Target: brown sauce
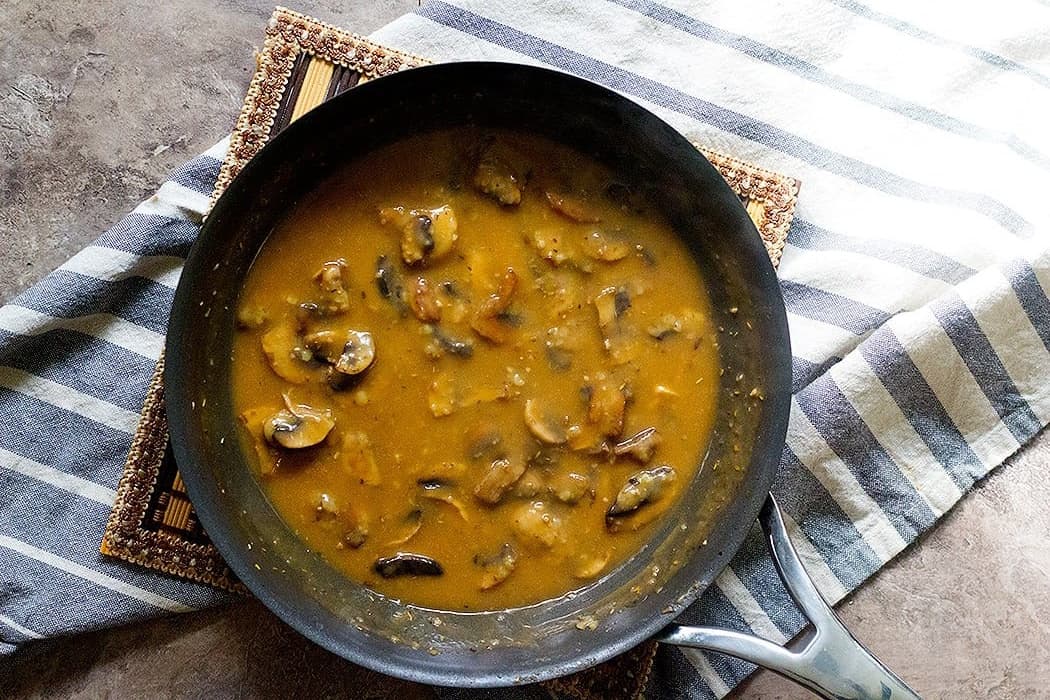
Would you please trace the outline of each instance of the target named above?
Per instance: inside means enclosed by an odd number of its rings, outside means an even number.
[[[347,167],[293,209],[266,242],[249,274],[237,308],[240,325],[233,348],[233,398],[244,425],[243,443],[275,508],[307,544],[352,579],[405,602],[449,610],[500,609],[554,598],[597,580],[640,549],[695,474],[707,450],[720,370],[708,299],[695,262],[661,215],[628,191],[602,166],[575,151],[532,136],[461,130],[420,136],[378,150]]]

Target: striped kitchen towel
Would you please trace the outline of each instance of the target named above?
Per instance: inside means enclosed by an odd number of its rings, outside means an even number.
[[[794,395],[788,437],[775,488],[800,554],[824,595],[837,602],[927,529],[974,484],[1050,421],[1050,211],[1044,206],[1050,177],[1050,41],[1050,7],[1028,0],[1007,0],[1010,6],[881,0],[877,7],[850,0],[730,3],[634,0],[433,1],[373,35],[382,43],[437,60],[498,59],[552,66],[602,83],[633,98],[706,147],[800,177],[806,183],[780,267],[794,354]],[[219,602],[224,594],[100,558],[97,546],[163,332],[179,265],[195,234],[223,153],[223,144],[178,170],[157,195],[67,264],[0,311],[0,643],[9,650],[29,639],[67,633]],[[804,623],[779,584],[759,539],[755,537],[682,620],[730,626],[784,642]],[[648,693],[655,697],[720,697],[752,669],[746,663],[697,651],[663,648]]]

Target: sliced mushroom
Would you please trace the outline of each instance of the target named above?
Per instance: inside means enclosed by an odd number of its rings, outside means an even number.
[[[557,475],[551,479],[548,487],[552,496],[563,503],[574,505],[593,492],[593,487],[591,481],[587,476],[574,472]]]
[[[631,292],[625,287],[605,288],[593,301],[598,315],[598,321],[603,337],[603,345],[616,364],[623,364],[635,358],[643,349],[636,329],[628,322],[623,317],[632,305]]]
[[[339,334],[331,330],[319,330],[307,334],[302,337],[302,344],[311,351],[312,356],[330,364],[334,364],[340,353],[342,343],[340,339]]]
[[[517,497],[531,499],[536,497],[545,492],[547,488],[546,480],[541,472],[537,469],[529,468],[514,486],[513,495]]]
[[[468,407],[508,399],[511,395],[511,390],[507,383],[503,383],[498,385],[479,386],[475,385],[465,389],[460,397],[457,405],[460,407]]]
[[[605,289],[595,297],[594,304],[597,311],[599,326],[603,334],[607,339],[615,333],[617,320],[619,316],[616,310],[616,299],[617,289],[609,287]]]
[[[648,463],[661,441],[661,436],[654,427],[648,427],[614,445],[613,454],[618,457],[623,456],[628,456],[643,464]]]
[[[269,319],[269,314],[264,308],[253,306],[243,306],[237,310],[236,319],[237,327],[243,330],[259,328],[266,324]]]
[[[471,459],[480,459],[486,455],[490,455],[498,448],[502,441],[502,435],[498,430],[490,425],[479,425],[472,430],[468,437],[466,454]]]
[[[425,277],[419,276],[416,281],[413,292],[411,306],[413,312],[420,321],[427,322],[434,322],[440,320],[442,309],[441,302],[434,288]]]
[[[348,376],[358,375],[371,366],[375,359],[375,350],[374,339],[369,332],[350,330],[342,337],[332,330],[321,330],[303,336],[303,343],[311,352],[313,357],[327,362],[336,373]],[[346,382],[330,377],[330,384],[335,388],[346,388]]]
[[[512,325],[506,322],[501,316],[509,306],[518,282],[518,276],[512,268],[507,268],[500,280],[497,290],[483,301],[476,310],[471,321],[471,327],[481,336],[495,343],[503,343],[508,339],[513,329]]]
[[[414,537],[420,531],[422,524],[422,517],[423,513],[422,509],[417,507],[412,510],[402,518],[402,522],[404,529],[401,534],[394,539],[387,543],[387,547],[398,546],[404,544]]]
[[[544,415],[537,402],[532,399],[527,399],[524,405],[524,420],[532,435],[542,442],[549,444],[564,444],[568,438],[565,427],[549,417]]]
[[[345,343],[339,356],[334,365],[335,369],[343,374],[352,375],[359,374],[369,368],[375,360],[376,355],[373,337],[370,332],[351,330],[347,332]]]
[[[402,258],[406,264],[413,265],[440,258],[450,252],[458,238],[458,222],[451,207],[444,206],[433,209],[407,209],[399,206],[380,209],[380,223],[394,225],[401,233],[400,243]]]
[[[420,554],[400,552],[392,556],[380,558],[374,563],[373,570],[382,577],[388,579],[406,576],[442,576],[444,571],[440,563],[429,557]]]
[[[578,579],[591,579],[598,575],[607,565],[611,555],[607,551],[599,553],[587,553],[577,558],[577,565],[573,572],[573,576]]]
[[[489,147],[482,152],[473,176],[473,184],[481,192],[489,196],[502,205],[507,206],[517,205],[521,202],[524,185],[524,180],[509,164],[505,155],[500,153],[498,147]]]
[[[661,316],[657,321],[650,325],[647,329],[648,334],[656,340],[660,341],[665,339],[672,335],[682,331],[682,324],[680,319],[674,314],[667,313]]]
[[[632,475],[618,493],[615,500],[606,513],[606,526],[613,526],[618,519],[635,512],[641,507],[659,500],[665,492],[666,488],[676,480],[677,475],[674,469],[666,464],[656,467],[639,471]]]
[[[629,291],[624,286],[616,289],[614,297],[614,309],[617,318],[621,317],[627,310],[631,308],[632,302]]]
[[[434,486],[424,486],[421,496],[424,498],[444,503],[454,508],[460,516],[466,522],[470,522],[470,516],[465,506],[456,496],[456,495],[443,485],[436,485]]]
[[[335,527],[341,528],[340,538],[336,545],[340,549],[348,547],[355,549],[361,547],[368,537],[368,518],[364,512],[350,507],[339,507],[332,496],[326,493],[322,493],[315,499],[314,512],[314,519],[328,529]]]
[[[625,258],[632,252],[632,246],[626,241],[605,232],[597,230],[587,235],[583,243],[583,251],[593,259],[605,262],[615,262]]]
[[[457,338],[450,335],[437,325],[427,326],[433,341],[432,346],[428,343],[427,354],[435,358],[447,353],[462,358],[471,358],[474,353],[474,344],[471,340]]]
[[[326,262],[313,277],[324,294],[324,301],[321,306],[322,310],[328,313],[342,313],[350,309],[350,299],[348,290],[343,276],[346,270],[346,262],[342,259]]]
[[[380,485],[382,480],[370,439],[366,433],[359,431],[349,431],[344,433],[339,457],[351,476],[362,484],[373,486]]]
[[[320,493],[315,500],[314,509],[314,519],[320,521],[333,520],[338,516],[339,511],[332,496],[327,493]]]
[[[310,380],[313,375],[313,369],[308,363],[310,356],[306,353],[297,329],[290,322],[286,321],[274,326],[261,336],[261,346],[268,363],[276,375],[292,383],[303,384]]]
[[[252,438],[251,442],[257,455],[260,474],[265,475],[273,474],[277,468],[277,462],[264,436],[264,426],[267,420],[272,414],[271,409],[256,407],[245,410],[238,417]]]
[[[428,390],[428,403],[431,413],[436,417],[451,415],[457,406],[455,386],[451,375],[443,373],[435,377]]]
[[[357,549],[364,545],[369,535],[369,531],[366,523],[362,522],[358,522],[351,525],[345,530],[341,539],[337,546],[348,547],[352,549]]]
[[[263,433],[266,440],[271,444],[289,449],[301,449],[317,445],[325,440],[336,424],[329,411],[321,411],[304,404],[293,404],[286,393],[283,398],[286,406],[266,420],[263,426]]]
[[[504,543],[496,554],[486,556],[481,554],[476,554],[473,559],[474,564],[483,570],[480,585],[481,590],[488,590],[498,585],[507,579],[515,569],[517,558],[516,549],[509,543]]]
[[[515,510],[512,519],[512,528],[517,536],[527,544],[550,548],[557,544],[565,541],[565,536],[562,520],[541,501],[535,501],[522,505]]]
[[[428,257],[435,260],[443,257],[450,252],[458,239],[458,223],[452,208],[448,205],[429,210],[429,215],[432,221],[432,233],[434,240],[434,249]]]
[[[614,437],[622,433],[626,401],[626,396],[622,386],[608,379],[604,379],[595,383],[591,388],[588,412],[588,419],[602,435]]]
[[[412,212],[411,215],[401,227],[402,231],[401,246],[402,259],[409,265],[419,262],[434,249],[435,243],[433,233],[433,221],[429,215],[421,213]]]
[[[561,231],[557,229],[545,229],[540,228],[529,230],[526,234],[526,240],[536,250],[540,257],[559,267],[569,261],[571,257]]]
[[[439,485],[448,485],[455,484],[461,480],[466,472],[466,466],[463,462],[455,461],[442,461],[431,464],[417,472],[416,477],[417,483],[424,486]]]
[[[526,465],[522,462],[509,460],[504,457],[493,461],[488,470],[475,487],[474,492],[475,497],[482,502],[493,505],[499,502],[505,494],[525,472]]]
[[[560,373],[568,371],[572,367],[573,357],[572,351],[566,349],[549,340],[545,342],[545,354],[549,367],[554,371]]]
[[[404,315],[408,308],[405,299],[404,283],[400,273],[387,256],[382,255],[377,258],[375,278],[378,291],[382,297],[391,303],[400,314]]]
[[[544,193],[548,203],[553,210],[572,221],[580,223],[598,223],[601,219],[597,212],[586,203],[582,198],[571,195],[548,191]]]

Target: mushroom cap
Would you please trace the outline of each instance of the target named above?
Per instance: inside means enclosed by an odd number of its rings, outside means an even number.
[[[335,369],[343,374],[354,375],[361,373],[370,367],[376,358],[375,346],[372,334],[366,331],[349,330],[346,336],[346,341],[339,357],[334,364]]]
[[[335,422],[328,411],[321,411],[302,404],[294,406],[289,403],[288,408],[279,410],[264,422],[263,427],[264,438],[270,443],[288,449],[302,449],[317,445],[325,440],[334,427]]]

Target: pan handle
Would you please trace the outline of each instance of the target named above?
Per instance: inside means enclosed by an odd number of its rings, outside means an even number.
[[[805,571],[789,539],[779,507],[771,493],[763,505],[759,518],[776,569],[794,601],[815,628],[799,651],[794,651],[757,637],[726,629],[671,624],[655,637],[661,642],[716,651],[760,665],[810,689],[822,697],[835,700],[919,700],[919,696],[855,639],[824,600]]]

